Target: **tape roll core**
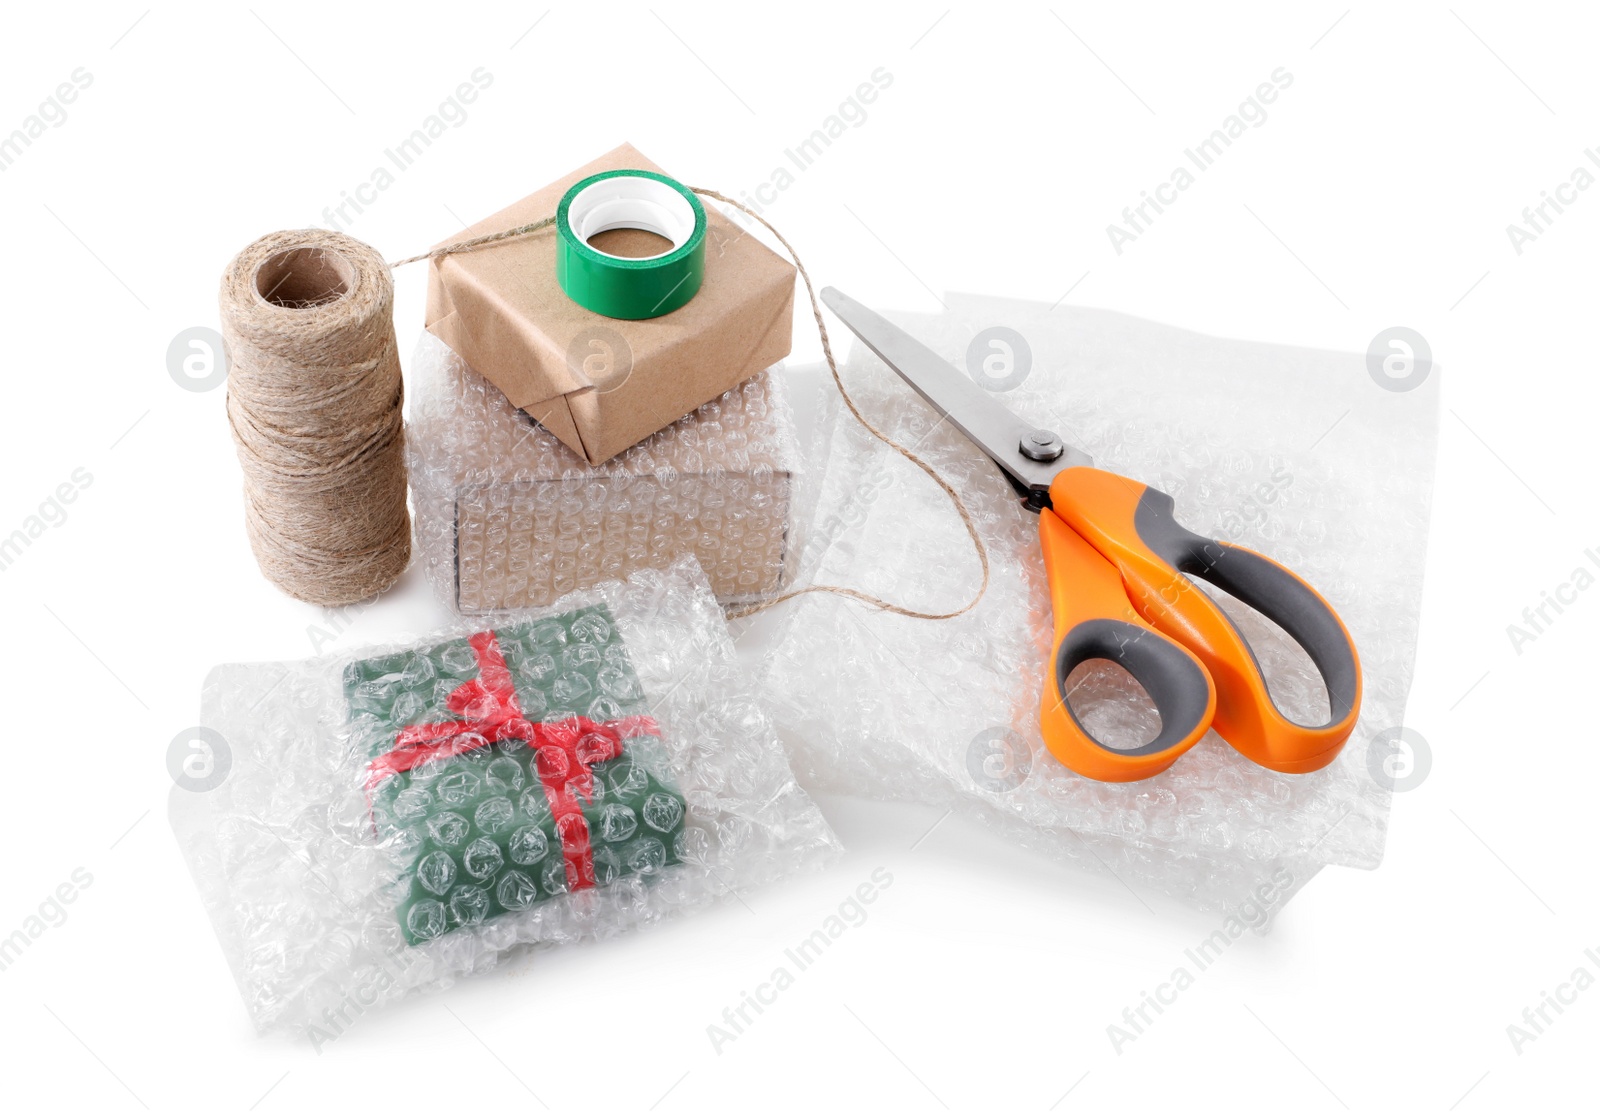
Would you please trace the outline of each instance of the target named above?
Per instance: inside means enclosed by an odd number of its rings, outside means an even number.
[[[651,172],[630,170],[606,172],[579,181],[563,197],[557,211],[558,244],[557,279],[567,296],[595,313],[618,319],[646,319],[662,316],[686,304],[698,291],[704,276],[705,210],[691,191],[668,177]],[[640,228],[671,241],[672,248],[648,257],[620,257],[589,246],[588,239],[603,231],[621,228]]]

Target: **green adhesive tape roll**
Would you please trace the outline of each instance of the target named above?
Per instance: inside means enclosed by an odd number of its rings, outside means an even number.
[[[685,186],[666,176],[642,170],[621,170],[600,173],[577,182],[563,197],[557,209],[558,248],[557,279],[564,293],[584,308],[612,318],[634,320],[660,317],[686,304],[699,291],[704,275],[706,216],[702,203]],[[672,249],[655,256],[638,258],[618,257],[595,249],[587,241],[597,233],[616,228],[637,228],[655,233],[672,242]]]

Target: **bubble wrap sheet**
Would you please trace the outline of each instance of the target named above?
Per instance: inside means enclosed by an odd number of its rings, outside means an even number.
[[[432,334],[422,333],[410,371],[409,468],[416,515],[416,550],[435,590],[452,608],[467,613],[548,604],[560,595],[692,554],[700,561],[719,600],[730,603],[769,594],[783,583],[796,548],[789,509],[799,456],[792,417],[771,371],[758,375],[603,464],[592,466],[513,406],[503,394]]]
[[[231,763],[221,784],[207,792],[173,791],[172,824],[250,1015],[258,1028],[306,1032],[314,1040],[338,1033],[357,1015],[414,991],[447,986],[460,977],[493,969],[515,952],[614,935],[826,863],[839,848],[827,823],[794,779],[750,676],[736,664],[724,619],[698,568],[686,560],[666,573],[651,571],[567,597],[550,610],[493,616],[442,634],[300,662],[222,665],[209,674],[202,699],[202,725],[223,736]],[[451,902],[462,928],[410,930],[432,939],[409,945],[398,916],[413,881],[432,887],[430,866],[400,831],[384,827],[366,793],[368,755],[360,749],[361,725],[346,700],[346,670],[388,655],[419,650],[493,626],[503,628],[596,604],[610,610],[564,617],[612,619],[643,696],[631,695],[660,725],[646,760],[654,793],[646,802],[639,836],[654,824],[672,846],[668,858],[576,891],[530,866],[520,892],[500,890],[499,901],[508,910],[524,906],[537,890],[537,903],[481,921]],[[537,852],[518,851],[516,836],[504,848],[506,861],[528,864]],[[447,678],[472,679],[470,666],[426,669]],[[571,624],[567,648],[590,641],[589,631]],[[598,864],[609,816],[592,839]],[[496,756],[485,772],[504,774],[509,760]],[[474,873],[469,849],[457,878]],[[594,811],[623,812],[608,799]],[[401,797],[417,797],[425,775]],[[560,697],[559,677],[548,692]]]
[[[1103,784],[1070,773],[1043,747],[1037,716],[1053,633],[1036,524],[994,465],[859,344],[845,376],[867,415],[930,460],[967,499],[989,549],[993,582],[978,609],[951,622],[910,620],[821,593],[796,599],[768,674],[800,780],[822,787],[957,807],[1021,843],[1215,909],[1231,909],[1262,883],[1292,883],[1274,895],[1277,909],[1324,864],[1374,868],[1381,859],[1391,796],[1369,768],[1369,743],[1402,721],[1413,667],[1437,434],[1438,374],[1410,393],[1389,392],[1369,376],[1365,357],[1217,339],[1108,312],[951,295],[948,314],[892,316],[961,369],[979,332],[1001,325],[1019,332],[1032,351],[1031,371],[1019,386],[995,394],[1009,409],[1091,453],[1098,464],[1173,494],[1180,522],[1197,531],[1261,550],[1301,574],[1334,604],[1354,636],[1363,664],[1365,699],[1358,727],[1336,762],[1313,775],[1284,775],[1258,767],[1211,733],[1164,774],[1133,784]],[[929,480],[836,408],[803,580],[848,585],[918,609],[947,610],[966,602],[980,582],[979,561],[949,501]],[[1257,650],[1278,703],[1298,718],[1326,718],[1325,694],[1308,659],[1282,632],[1215,591]],[[1102,736],[1144,742],[1160,727],[1152,708],[1121,671],[1090,665],[1069,683],[1074,710]]]

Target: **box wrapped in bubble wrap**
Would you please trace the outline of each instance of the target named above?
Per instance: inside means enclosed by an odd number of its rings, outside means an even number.
[[[1358,727],[1338,759],[1316,774],[1284,775],[1253,764],[1212,733],[1159,777],[1128,784],[1097,783],[1066,770],[1043,745],[1037,719],[1053,631],[1036,523],[996,467],[862,347],[854,347],[846,376],[865,413],[934,464],[966,499],[989,549],[993,581],[979,608],[952,621],[928,622],[874,611],[832,595],[797,598],[769,667],[771,695],[800,779],[818,786],[956,807],[1024,844],[1210,908],[1229,911],[1267,887],[1276,910],[1323,865],[1374,868],[1381,858],[1391,795],[1384,779],[1412,677],[1437,434],[1438,374],[1406,393],[1375,383],[1365,357],[1216,339],[1107,312],[951,295],[947,314],[892,317],[958,366],[977,370],[1007,408],[1094,455],[1096,463],[1174,495],[1179,520],[1193,530],[1258,549],[1307,578],[1342,615],[1360,651],[1366,694]],[[941,612],[965,603],[980,583],[979,560],[947,498],[924,476],[839,410],[828,430],[830,445],[802,580],[856,587],[906,606]],[[1280,631],[1208,586],[1252,642],[1281,708],[1308,723],[1326,719],[1326,695],[1308,658]],[[1108,742],[1146,742],[1160,726],[1147,700],[1121,671],[1090,663],[1069,680],[1070,701],[1082,721]]]
[[[451,607],[466,614],[548,604],[561,595],[692,555],[700,562],[719,601],[729,603],[759,599],[781,587],[798,552],[791,513],[799,459],[793,421],[773,371],[759,374],[608,461],[593,467],[531,419],[434,336],[424,333],[411,368],[408,450],[418,553],[433,586]]]
[[[208,677],[202,699],[202,731],[213,745],[214,780],[172,793],[171,822],[252,1019],[258,1028],[305,1032],[314,1043],[338,1036],[354,1016],[409,993],[494,968],[514,953],[625,932],[825,863],[839,848],[826,822],[793,777],[751,679],[736,663],[721,610],[691,560],[667,572],[650,571],[566,597],[547,611],[489,615],[453,632],[300,662],[218,666]]]

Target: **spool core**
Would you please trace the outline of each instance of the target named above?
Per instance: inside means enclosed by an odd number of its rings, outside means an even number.
[[[619,259],[648,260],[666,256],[687,242],[695,228],[697,215],[681,193],[661,181],[643,176],[620,175],[597,181],[577,192],[568,203],[568,221],[577,239],[587,244],[594,235],[608,230],[626,228],[645,230],[668,240],[672,244],[665,251],[646,257],[620,257],[597,248],[596,252]]]
[[[356,281],[356,267],[345,257],[332,249],[302,246],[280,252],[269,257],[258,266],[255,277],[255,288],[261,299],[271,305],[291,309],[310,309],[338,301],[348,295]]]

